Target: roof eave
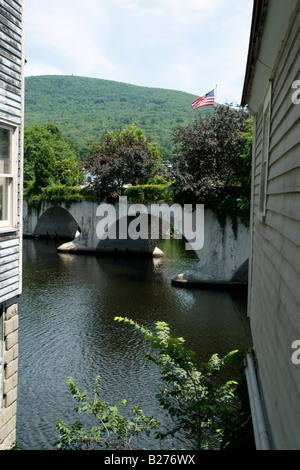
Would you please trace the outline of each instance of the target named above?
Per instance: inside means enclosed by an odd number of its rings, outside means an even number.
[[[250,96],[251,86],[253,79],[255,68],[256,60],[258,56],[260,48],[262,35],[263,27],[265,20],[268,0],[254,0],[253,8],[252,21],[248,54],[245,77],[243,91],[242,95],[241,106],[244,107],[248,104]]]

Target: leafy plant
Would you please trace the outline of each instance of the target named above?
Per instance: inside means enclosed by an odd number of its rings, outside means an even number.
[[[169,436],[178,441],[180,448],[199,450],[209,449],[218,450],[228,449],[232,450],[241,449],[246,450],[253,449],[253,437],[251,417],[245,384],[245,374],[241,375],[242,379],[239,384],[231,379],[220,385],[217,374],[229,360],[236,359],[239,364],[244,355],[241,351],[232,351],[221,359],[215,353],[207,363],[203,363],[197,368],[195,364],[195,353],[184,349],[185,340],[181,337],[173,339],[170,335],[170,327],[164,322],[156,322],[156,335],[133,320],[126,317],[115,317],[115,321],[126,323],[138,330],[153,349],[153,354],[146,353],[147,358],[159,367],[165,386],[157,396],[160,405],[169,412],[173,426],[168,421],[168,429],[164,431],[162,424],[153,417],[147,417],[139,406],[131,406],[132,419],[125,416],[120,412],[120,407],[125,406],[127,400],[122,400],[115,405],[109,405],[101,397],[100,376],[95,377],[94,398],[90,401],[86,391],[80,391],[70,376],[67,381],[71,394],[77,402],[76,412],[90,415],[97,423],[86,430],[81,421],[75,421],[72,425],[68,425],[62,420],[58,421],[55,428],[59,434],[59,440],[54,444],[57,449],[67,450],[100,449],[116,449],[121,450],[132,449],[134,438],[144,433],[148,435],[153,431],[157,438],[164,439]]]
[[[51,183],[48,187],[40,188],[38,192],[33,184],[29,186],[24,190],[24,199],[27,201],[30,212],[33,208],[38,213],[44,203],[49,203],[58,204],[65,203],[68,208],[72,203],[76,202],[80,202],[84,199],[89,198],[88,191],[78,186],[69,186]]]
[[[220,386],[215,380],[218,372],[229,360],[238,355],[239,351],[232,351],[221,359],[215,353],[207,363],[203,363],[198,369],[195,364],[195,353],[184,349],[185,340],[181,337],[177,338],[171,338],[169,326],[164,322],[156,322],[156,335],[131,319],[116,316],[115,321],[126,323],[136,328],[150,345],[154,352],[153,354],[146,353],[149,360],[155,363],[160,369],[163,380],[166,385],[157,396],[159,402],[169,413],[173,421],[173,427],[165,432],[158,433],[162,439],[168,436],[177,437],[184,446],[196,449],[219,449],[227,445],[227,435],[232,429],[230,425],[233,416],[239,415],[240,419],[240,425],[249,419],[249,414],[244,415],[241,411],[241,407],[238,397],[235,393],[237,382],[230,380]]]
[[[101,377],[97,376],[95,379],[94,397],[90,402],[86,391],[80,391],[77,387],[73,378],[69,377],[67,381],[71,393],[78,405],[74,410],[78,413],[85,413],[94,417],[96,421],[96,425],[86,430],[81,422],[75,421],[72,425],[68,425],[62,420],[58,421],[55,428],[59,433],[59,440],[54,444],[58,450],[74,450],[101,449],[132,450],[132,439],[143,433],[149,434],[154,429],[161,424],[152,417],[147,417],[143,412],[139,406],[131,406],[132,419],[125,417],[120,411],[120,407],[126,405],[126,400],[121,401],[115,405],[108,405],[104,400],[100,398],[101,391],[100,384]]]
[[[71,143],[67,139],[63,137],[61,130],[56,126],[51,124],[47,124],[43,126],[36,125],[32,127],[25,126],[24,133],[24,188],[34,184],[37,193],[41,187],[45,187],[52,183],[73,186],[79,183],[80,175],[80,167],[74,150]]]
[[[170,190],[170,182],[165,184],[149,184],[133,186],[125,189],[123,195],[127,196],[129,200],[133,203],[152,203],[160,201],[168,202],[172,202],[172,193]]]

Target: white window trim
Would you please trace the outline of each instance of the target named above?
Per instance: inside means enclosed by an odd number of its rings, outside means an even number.
[[[261,166],[260,181],[259,196],[259,200],[258,215],[261,222],[265,222],[266,213],[267,191],[268,178],[269,166],[269,146],[270,144],[271,110],[272,82],[270,82],[264,102],[263,106],[262,139]]]
[[[0,233],[4,230],[15,230],[17,225],[17,181],[18,159],[18,127],[7,124],[3,122],[0,122],[0,127],[9,130],[11,133],[11,174],[0,173],[0,177],[7,178],[9,187],[8,194],[7,209],[7,213],[8,217],[4,220],[0,220]]]

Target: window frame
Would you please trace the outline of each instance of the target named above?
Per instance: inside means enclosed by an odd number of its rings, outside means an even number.
[[[267,191],[269,168],[270,141],[271,117],[271,105],[272,87],[272,83],[270,82],[264,102],[263,107],[262,135],[261,167],[260,176],[259,195],[258,214],[260,219],[264,224],[266,215],[267,195]]]
[[[0,232],[6,229],[16,229],[16,202],[17,200],[16,195],[17,189],[18,147],[18,127],[6,123],[0,120],[0,128],[8,130],[10,133],[10,160],[11,164],[10,173],[0,173],[0,178],[4,178],[7,183],[7,201],[5,202],[6,218],[0,221]]]

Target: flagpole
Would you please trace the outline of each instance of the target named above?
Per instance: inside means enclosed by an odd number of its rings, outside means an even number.
[[[217,86],[218,86],[216,83],[215,88],[215,104],[217,104]]]

